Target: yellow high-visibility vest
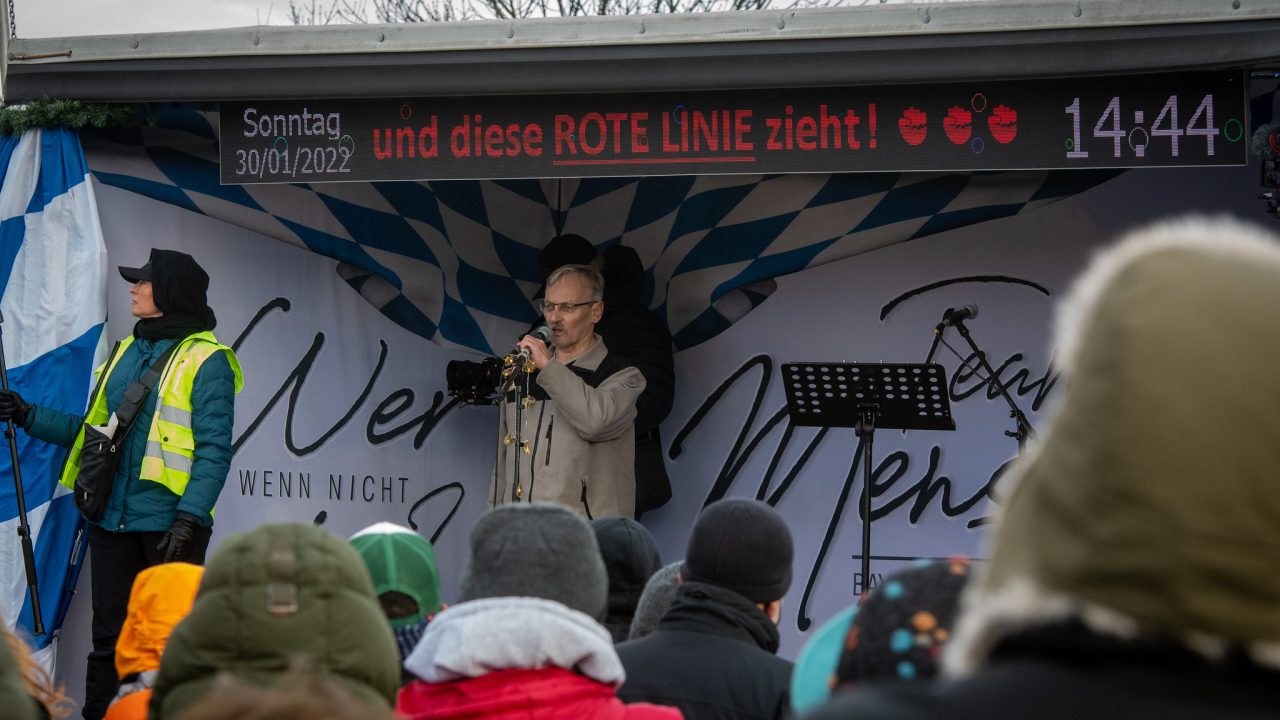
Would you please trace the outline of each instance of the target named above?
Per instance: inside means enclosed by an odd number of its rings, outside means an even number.
[[[219,343],[211,332],[206,331],[187,336],[171,356],[162,372],[157,388],[152,391],[158,393],[139,478],[161,483],[177,495],[182,495],[189,481],[194,452],[194,437],[191,426],[192,416],[191,393],[196,375],[202,363],[216,352],[225,352],[234,375],[234,389],[237,394],[243,388],[243,375],[236,356],[230,348]],[[78,474],[84,435],[82,426],[71,449],[59,481],[71,489]],[[104,384],[90,402],[84,422],[97,425],[105,424],[108,416]],[[92,382],[96,385],[101,373],[110,372],[134,340],[132,335],[123,341],[115,355],[95,371]]]

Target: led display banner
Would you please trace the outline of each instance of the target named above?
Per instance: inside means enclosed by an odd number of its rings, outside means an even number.
[[[311,182],[659,175],[1102,168],[1246,164],[1248,119],[1244,76],[1238,71],[934,85],[874,86],[673,93],[223,102],[220,115],[222,184]]]

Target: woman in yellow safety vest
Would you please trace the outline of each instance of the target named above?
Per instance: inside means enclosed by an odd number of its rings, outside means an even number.
[[[207,302],[208,275],[189,254],[153,248],[147,263],[138,268],[119,267],[120,275],[131,284],[131,312],[138,320],[132,332],[94,374],[95,391],[84,416],[26,403],[16,392],[0,392],[0,420],[10,417],[31,436],[70,448],[61,481],[70,487],[77,476],[85,422],[101,426],[123,401],[125,391],[176,344],[155,386],[141,406],[124,442],[104,513],[89,525],[88,541],[91,560],[93,648],[88,658],[84,718],[99,719],[116,693],[115,644],[126,614],[129,595],[135,576],[145,568],[162,562],[183,561],[202,565],[211,533],[214,505],[225,481],[231,460],[234,396],[242,386],[242,374],[234,352],[211,333],[217,321]]]

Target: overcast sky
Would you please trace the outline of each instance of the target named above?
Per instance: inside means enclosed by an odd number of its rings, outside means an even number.
[[[17,34],[24,38],[136,33],[235,27],[263,24],[285,24],[288,17],[288,0],[14,0]]]
[[[266,24],[283,25],[289,22],[289,0],[14,0],[17,32],[18,37],[27,38],[142,33],[238,27]],[[921,2],[925,0],[844,0],[844,5],[865,5]],[[973,0],[927,0],[929,2],[965,2]],[[296,0],[301,7],[309,7],[311,0]],[[331,0],[317,0],[318,6],[327,7]]]

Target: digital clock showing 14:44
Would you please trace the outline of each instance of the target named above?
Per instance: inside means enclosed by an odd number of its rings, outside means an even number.
[[[1244,133],[1244,124],[1239,118],[1230,117],[1220,126],[1215,123],[1214,94],[1208,93],[1184,103],[1178,94],[1169,95],[1160,108],[1125,107],[1120,96],[1114,96],[1100,108],[1086,108],[1077,95],[1063,111],[1071,117],[1072,136],[1064,142],[1067,159],[1090,159],[1090,151],[1082,137],[1082,118],[1097,118],[1091,129],[1095,153],[1104,152],[1109,140],[1112,160],[1121,159],[1126,152],[1135,158],[1165,159],[1176,160],[1189,154],[1201,158],[1213,158],[1215,154],[1215,141],[1220,137],[1232,143],[1239,142]]]

